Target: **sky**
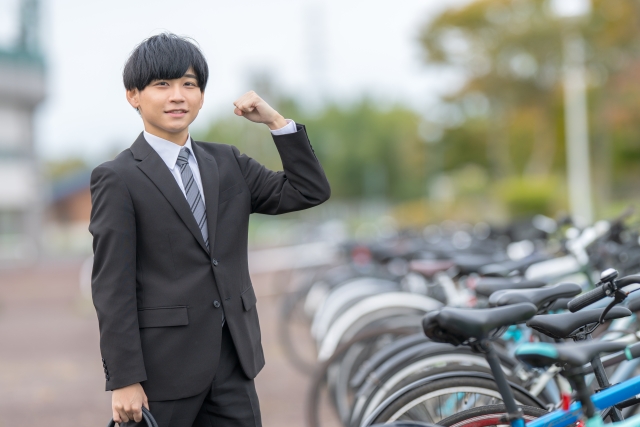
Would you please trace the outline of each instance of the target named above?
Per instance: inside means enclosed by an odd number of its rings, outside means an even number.
[[[42,38],[48,65],[48,97],[38,109],[35,124],[36,148],[44,159],[79,157],[99,162],[131,144],[142,129],[141,120],[125,99],[121,76],[123,66],[130,52],[143,39],[163,31],[189,36],[197,41],[209,63],[210,77],[205,96],[205,104],[191,131],[203,129],[216,117],[232,113],[234,100],[251,88],[252,76],[266,72],[284,92],[313,105],[323,98],[347,104],[368,93],[383,104],[404,103],[419,111],[434,102],[443,90],[455,83],[455,79],[440,70],[425,68],[417,39],[420,26],[445,8],[460,4],[466,0],[433,1],[407,0],[396,2],[385,0],[244,0],[229,1],[207,0],[113,0],[107,1],[67,0],[40,0],[42,5]],[[8,43],[15,36],[17,0],[0,0],[0,43]]]

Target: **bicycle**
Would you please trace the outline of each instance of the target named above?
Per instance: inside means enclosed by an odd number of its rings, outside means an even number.
[[[595,409],[605,409],[615,407],[619,409],[639,403],[640,399],[634,397],[640,393],[640,378],[634,378],[606,389],[590,397],[583,377],[588,372],[583,365],[597,358],[600,353],[624,350],[626,358],[630,360],[640,356],[640,343],[628,347],[625,343],[607,342],[588,342],[573,344],[560,344],[538,343],[523,347],[516,355],[521,360],[534,366],[547,367],[561,361],[572,366],[567,375],[578,392],[578,399],[582,402],[567,406],[568,411],[555,411],[547,414],[543,409],[517,404],[513,387],[504,376],[491,341],[496,330],[512,323],[526,321],[534,315],[538,308],[528,302],[493,309],[471,310],[445,308],[424,317],[423,324],[426,335],[436,341],[468,345],[485,355],[493,373],[504,404],[480,408],[474,408],[443,420],[439,424],[445,426],[482,426],[508,422],[514,427],[523,427],[526,420],[529,427],[541,427],[546,426],[563,427],[575,424],[584,404],[584,412],[588,418],[588,426],[602,424],[602,417],[595,417]],[[613,278],[594,290],[575,299],[568,306],[573,312],[609,295],[615,298],[601,314],[601,320],[613,306],[623,301],[629,293],[621,291],[625,286],[640,283],[640,276],[631,276],[618,280]],[[637,416],[615,425],[639,425],[640,419]],[[368,425],[379,420],[379,412],[370,417],[363,425]]]

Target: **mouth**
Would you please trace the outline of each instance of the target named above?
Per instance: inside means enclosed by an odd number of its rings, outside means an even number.
[[[172,109],[164,112],[172,117],[181,117],[187,114],[188,110],[182,109]]]

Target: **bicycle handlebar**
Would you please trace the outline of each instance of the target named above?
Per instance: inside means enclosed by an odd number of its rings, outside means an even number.
[[[592,290],[581,295],[580,295],[568,302],[567,308],[573,313],[582,309],[587,306],[604,298],[607,296],[605,286],[600,286]]]
[[[640,284],[640,275],[631,275],[622,278],[616,281],[616,284],[619,289],[628,286],[635,284]]]
[[[591,304],[596,302],[608,296],[613,295],[610,291],[607,295],[608,288],[608,284],[606,283],[590,291],[575,298],[568,303],[567,307],[572,313],[580,310]],[[631,275],[618,280],[615,282],[618,289],[634,284],[640,284],[640,275]]]

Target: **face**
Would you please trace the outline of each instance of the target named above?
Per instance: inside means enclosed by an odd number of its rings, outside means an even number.
[[[199,87],[195,73],[191,66],[181,78],[168,80],[154,80],[142,90],[134,89],[127,92],[127,99],[131,105],[139,110],[147,132],[181,145],[185,143],[189,125],[194,121],[203,104],[204,96]]]

